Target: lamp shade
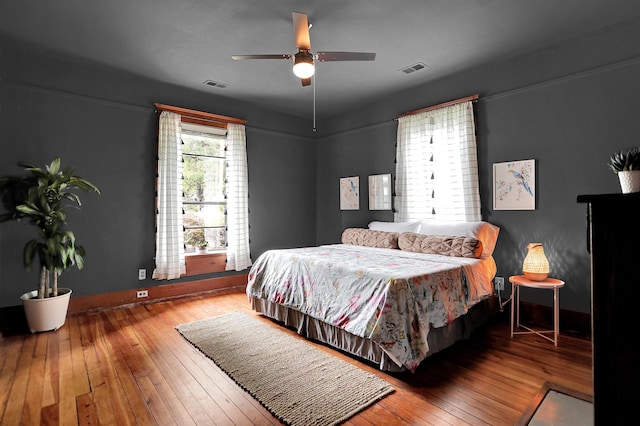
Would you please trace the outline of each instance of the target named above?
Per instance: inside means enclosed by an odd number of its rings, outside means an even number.
[[[549,264],[544,252],[543,245],[540,243],[531,243],[527,245],[528,251],[523,263],[523,273],[525,277],[533,281],[543,281],[549,276]]]
[[[313,59],[313,55],[307,51],[301,51],[297,53],[296,52],[294,61],[293,72],[298,78],[304,79],[309,78],[314,75],[315,69]]]

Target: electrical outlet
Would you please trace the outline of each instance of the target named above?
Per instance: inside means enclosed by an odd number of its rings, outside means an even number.
[[[500,291],[504,291],[504,277],[495,277],[494,280],[494,285],[496,290]]]
[[[139,274],[138,279],[141,280],[145,280],[146,278],[146,269],[139,269]]]
[[[148,290],[138,290],[136,294],[136,297],[139,298],[147,298],[148,296]]]

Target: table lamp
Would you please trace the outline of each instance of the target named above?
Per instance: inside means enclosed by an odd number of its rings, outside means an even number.
[[[549,276],[549,264],[547,259],[545,256],[542,243],[530,243],[527,245],[528,251],[527,255],[525,258],[523,264],[523,273],[526,278],[533,281],[543,281]]]

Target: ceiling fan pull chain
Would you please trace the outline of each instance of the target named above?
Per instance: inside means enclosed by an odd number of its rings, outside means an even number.
[[[317,76],[317,69],[316,71],[316,75],[312,77],[314,81],[313,82],[313,132],[316,132],[316,88],[317,82],[315,81]]]

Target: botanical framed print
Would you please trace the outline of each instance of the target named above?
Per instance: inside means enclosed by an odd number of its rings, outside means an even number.
[[[535,210],[536,206],[535,201],[535,160],[527,160],[513,161],[493,164],[493,210]]]
[[[360,193],[359,188],[359,175],[354,177],[350,177],[340,178],[340,210],[359,210],[359,197]]]

